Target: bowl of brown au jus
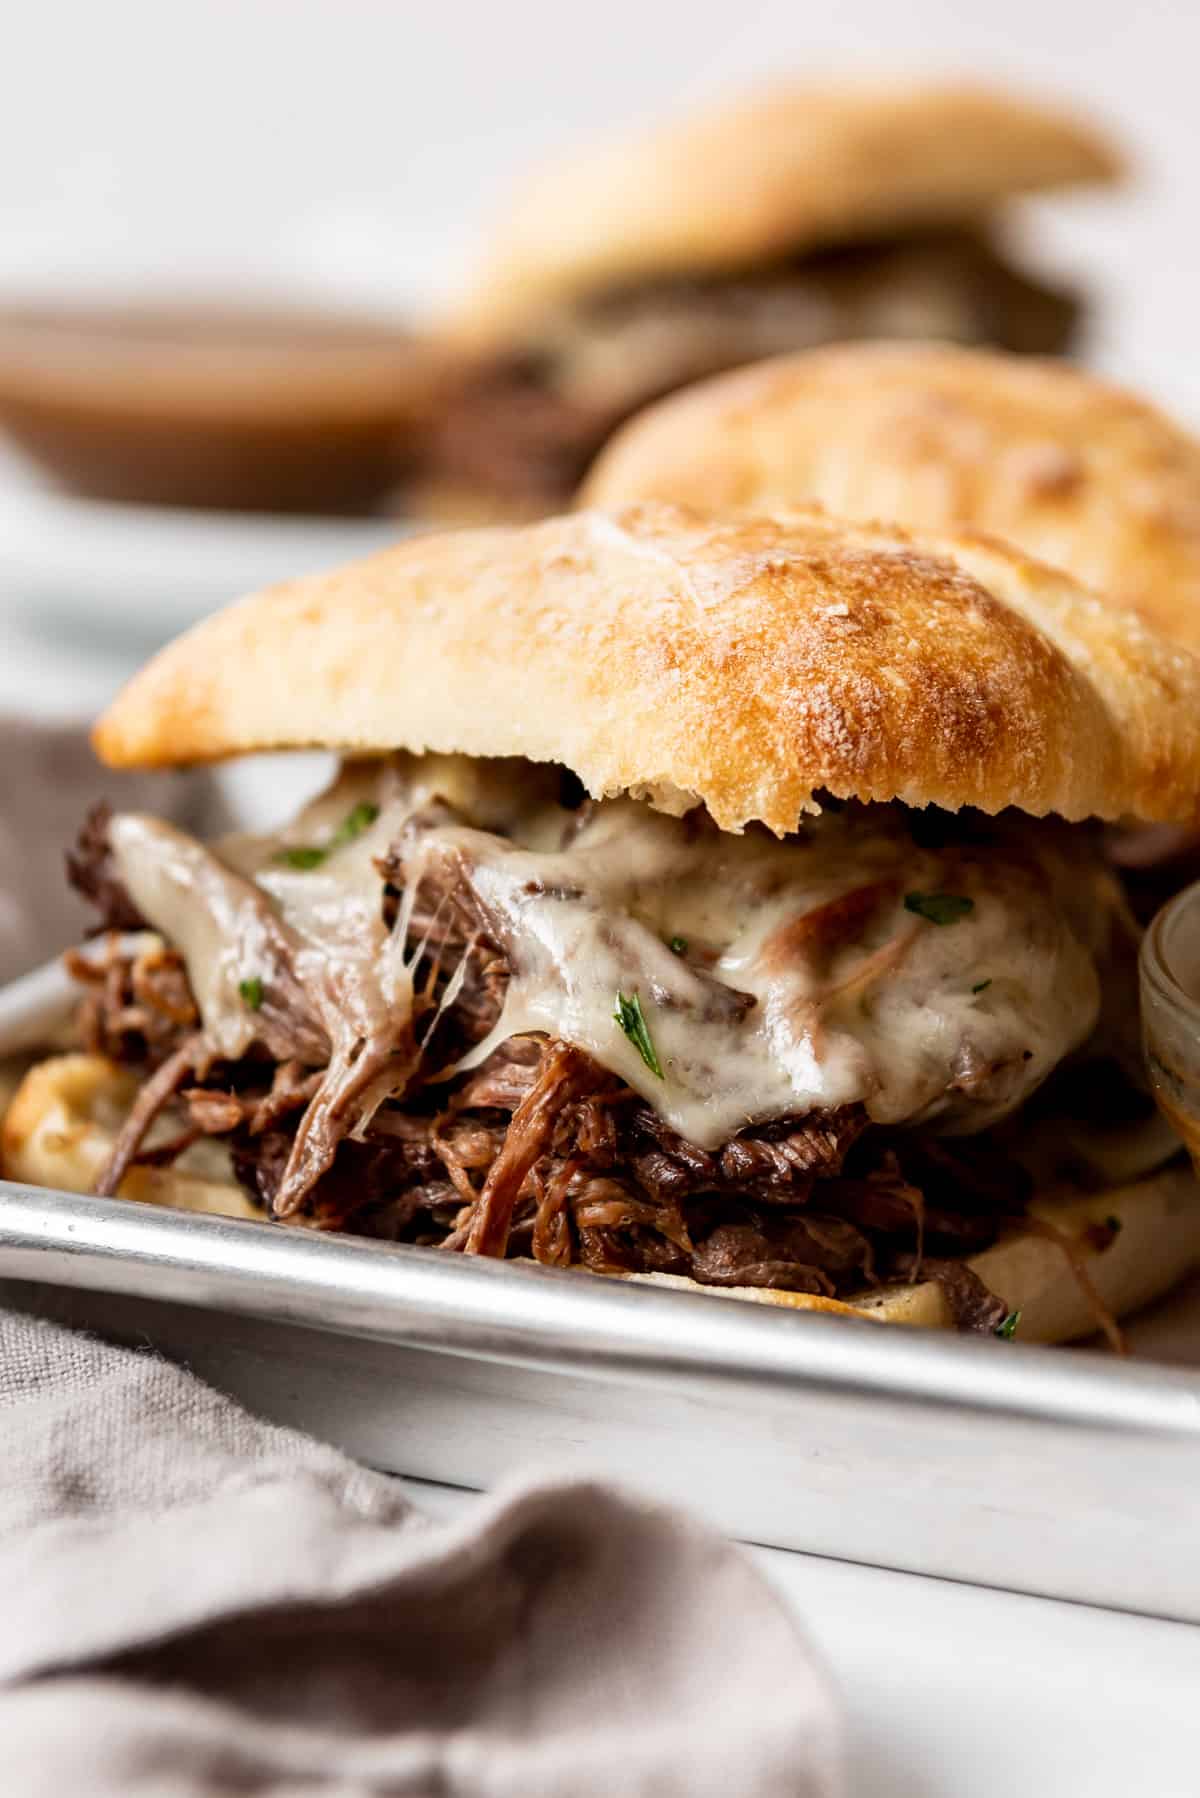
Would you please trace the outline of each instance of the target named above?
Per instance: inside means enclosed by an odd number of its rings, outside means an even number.
[[[55,486],[77,496],[104,501],[250,512],[362,515],[381,510],[409,467],[412,449],[438,388],[436,354],[401,321],[342,309],[219,298],[166,297],[149,301],[119,298],[71,302],[26,298],[0,306],[0,424],[12,444]]]

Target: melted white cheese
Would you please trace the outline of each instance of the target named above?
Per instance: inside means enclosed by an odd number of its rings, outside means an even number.
[[[275,963],[280,937],[278,920],[266,897],[250,882],[236,880],[207,849],[180,830],[157,819],[137,814],[118,814],[110,821],[109,841],[115,868],[136,908],[182,955],[207,1033],[220,1055],[235,1059],[246,1052],[255,1036],[254,1016],[238,988],[248,978],[264,979]]]
[[[980,1129],[1012,1111],[1095,1026],[1100,989],[1092,954],[1070,923],[1054,889],[1067,878],[1048,840],[1033,858],[993,848],[935,853],[914,846],[902,811],[887,808],[823,817],[783,844],[763,834],[724,835],[623,800],[599,806],[569,848],[558,854],[530,853],[476,831],[438,830],[421,840],[422,859],[450,853],[463,862],[514,966],[502,1019],[473,1062],[511,1033],[541,1029],[581,1046],[637,1089],[674,1128],[699,1145],[715,1147],[750,1122],[860,1101],[879,1123],[938,1120],[946,1132]],[[826,940],[801,923],[834,900],[877,886],[860,922]],[[613,1020],[617,994],[637,994],[664,1077],[659,1079]],[[941,926],[904,909],[905,894],[948,891],[973,901],[971,912]],[[681,937],[687,953],[674,954],[668,943]]]
[[[413,818],[403,849],[408,890],[444,858],[469,881],[513,969],[501,1020],[472,1063],[509,1034],[541,1030],[580,1046],[642,1093],[666,1121],[694,1142],[715,1147],[748,1123],[858,1101],[881,1123],[936,1121],[945,1132],[979,1129],[1011,1111],[1094,1028],[1100,1000],[1095,958],[1107,927],[1098,868],[1086,852],[1068,867],[1061,832],[1026,819],[996,829],[995,840],[928,850],[914,843],[903,807],[871,807],[824,814],[784,843],[753,830],[738,838],[628,799],[598,804],[580,819],[553,804],[544,771],[431,756],[352,769],[280,837],[227,839],[215,856],[149,820],[115,819],[112,838],[119,870],[140,910],[183,953],[206,1027],[223,1053],[239,1053],[254,1029],[238,984],[256,974],[266,916],[286,932],[343,1074],[335,1095],[343,1103],[357,1046],[382,1034],[399,1046],[411,1019],[412,989],[401,928],[389,935],[381,920],[381,879],[374,863]],[[618,994],[638,998],[662,1071],[659,1079],[614,1019]],[[940,926],[904,908],[905,894],[948,892],[973,902],[966,915]],[[372,1105],[410,1078],[415,1059],[394,1053],[371,1073]],[[337,845],[337,827],[361,800],[380,807],[376,821],[355,840]],[[331,846],[320,867],[299,871],[278,859],[289,845]],[[414,816],[438,797],[473,822],[425,825]],[[239,901],[211,871],[216,866],[257,897]],[[819,910],[838,901],[850,909],[840,918]]]
[[[304,1114],[275,1203],[284,1215],[329,1163],[331,1135],[321,1127],[331,1113],[344,1112],[360,1134],[383,1099],[405,1090],[420,1056],[412,1036],[412,983],[401,947],[382,924],[380,877],[373,864],[408,815],[391,782],[351,770],[297,822],[302,832],[292,846],[329,851],[318,867],[299,868],[286,861],[289,833],[282,839],[228,839],[217,856],[156,819],[125,815],[113,819],[109,834],[115,866],[138,908],[183,955],[207,1036],[220,1055],[236,1058],[267,1032],[258,1007],[286,989],[329,1041],[328,1063],[319,1090]],[[337,830],[368,792],[378,811],[372,822],[349,841],[338,841]]]

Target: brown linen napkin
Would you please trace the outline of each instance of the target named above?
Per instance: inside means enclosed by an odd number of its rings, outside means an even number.
[[[836,1708],[793,1618],[740,1552],[685,1517],[581,1480],[528,1482],[482,1500],[450,1527],[422,1518],[397,1482],[359,1468],[331,1449],[257,1420],[171,1364],[14,1314],[0,1316],[0,1792],[15,1795],[190,1798],[222,1793],[317,1798],[436,1794],[446,1798],[609,1798],[616,1793],[671,1798],[828,1798],[842,1790]]]

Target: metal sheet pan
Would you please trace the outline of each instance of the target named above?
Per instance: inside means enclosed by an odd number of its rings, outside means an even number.
[[[382,1468],[473,1487],[539,1460],[593,1470],[700,1509],[724,1529],[746,1539],[859,1561],[1200,1622],[1200,1377],[1190,1372],[1075,1353],[936,1336],[555,1272],[0,1184],[0,1302],[163,1349],[261,1413],[308,1429]]]

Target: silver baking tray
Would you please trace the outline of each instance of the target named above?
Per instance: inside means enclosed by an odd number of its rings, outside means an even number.
[[[0,1302],[163,1351],[263,1415],[307,1429],[379,1468],[475,1488],[532,1463],[601,1473],[694,1508],[739,1538],[847,1559],[1200,1622],[1200,1374],[1079,1353],[932,1335],[525,1267],[0,1183]]]

